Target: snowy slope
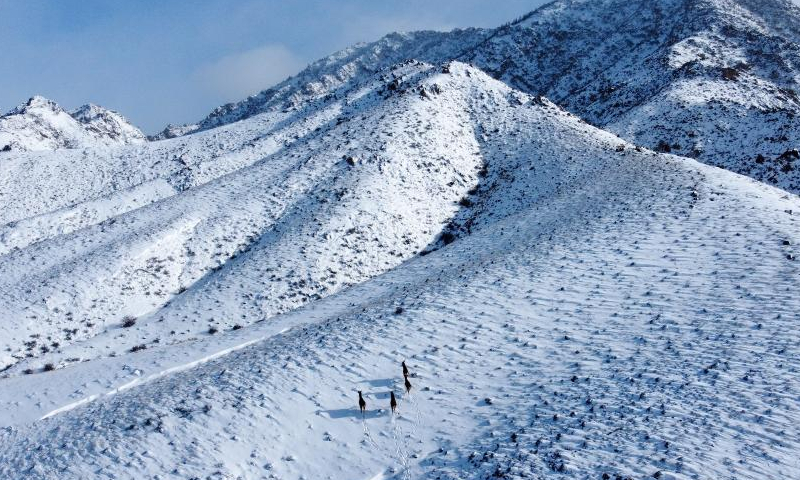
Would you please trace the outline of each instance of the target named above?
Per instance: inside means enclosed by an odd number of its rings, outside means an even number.
[[[89,147],[123,145],[141,143],[146,141],[144,134],[117,113],[92,104],[85,105],[71,112],[67,112],[54,102],[39,96],[34,96],[25,103],[0,116],[0,149],[3,161],[8,156],[7,152],[39,150],[73,149]]]
[[[338,116],[265,158],[205,184],[136,209],[122,212],[96,225],[71,232],[52,231],[51,225],[61,226],[57,216],[48,223],[21,221],[10,226],[8,237],[36,234],[36,242],[21,242],[0,260],[3,306],[14,312],[3,325],[4,366],[59,349],[59,362],[119,353],[140,344],[171,343],[203,334],[210,329],[250,324],[383,272],[426,248],[459,208],[458,201],[477,184],[482,163],[468,113],[452,114],[466,100],[416,91],[415,77],[426,74],[432,67],[411,63],[392,69],[354,89],[345,98],[315,112],[318,116],[334,110]],[[140,325],[130,330],[119,329],[124,317],[141,317]],[[266,117],[248,119],[251,129],[262,127]],[[249,128],[238,124],[239,136],[228,140],[247,139]],[[242,147],[248,157],[263,150],[249,144]],[[395,82],[410,83],[405,93],[392,88]],[[75,341],[85,341],[79,354],[69,348]],[[363,131],[362,125],[372,125],[372,131]]]
[[[242,252],[136,325],[65,342],[68,350],[93,341],[116,348],[118,357],[81,352],[89,361],[23,376],[15,366],[1,382],[2,418],[0,476],[12,478],[505,478],[603,478],[793,478],[799,471],[794,457],[800,443],[797,368],[798,268],[798,197],[692,160],[646,151],[588,125],[549,102],[517,92],[460,63],[439,67],[410,63],[387,70],[350,92],[338,118],[278,155],[117,218],[113,225],[50,239],[3,257],[4,271],[30,270],[31,281],[7,282],[2,290],[19,288],[70,295],[82,285],[105,286],[91,263],[125,265],[137,250],[150,277],[170,279],[187,238],[180,226],[199,220],[207,230],[191,239],[235,244],[234,235],[256,235]],[[245,328],[265,304],[279,305],[288,279],[291,292],[314,292],[311,279],[340,258],[338,282],[360,282],[354,287],[318,291],[327,297]],[[124,354],[119,347],[158,330],[158,323],[193,331],[198,340],[152,344],[142,351]],[[15,325],[20,333],[35,323],[55,336],[60,316]],[[85,307],[78,319],[105,303],[62,297],[62,306]],[[405,359],[411,369],[412,394],[404,394],[399,362]],[[364,391],[368,409],[363,421],[357,409],[355,389]],[[261,225],[253,225],[273,203],[286,204]],[[399,414],[388,413],[388,390],[399,395]],[[50,259],[49,273],[39,276],[33,257]],[[129,275],[123,283],[136,289],[149,285]],[[105,297],[128,302],[127,295],[105,290]],[[221,332],[201,335],[212,319]],[[62,367],[61,353],[47,357]],[[200,245],[194,257],[209,258]]]
[[[474,220],[458,213],[478,184],[484,167],[478,141],[495,135],[476,128],[469,114],[477,107],[467,104],[471,92],[464,86],[419,81],[437,70],[432,67],[413,62],[390,69],[354,88],[343,98],[315,111],[319,117],[335,111],[338,117],[253,164],[176,195],[169,191],[154,204],[127,203],[134,194],[118,195],[7,225],[6,244],[16,243],[0,261],[0,267],[8,273],[0,280],[0,302],[10,313],[3,325],[3,367],[15,366],[14,373],[49,362],[62,366],[83,359],[119,354],[137,346],[180,342],[214,330],[250,324],[382,273],[414,255],[434,248],[441,232],[454,237],[469,231]],[[484,102],[501,102],[495,110],[532,101],[475,71],[456,77],[462,82],[492,83],[475,95]],[[237,137],[215,130],[215,136],[244,142],[245,159],[265,150],[250,143],[248,133],[261,128],[271,117],[264,114],[236,125]],[[554,144],[540,155],[562,155],[563,144]],[[135,328],[120,329],[126,316],[140,319]],[[109,217],[95,224],[96,216],[77,216],[75,212],[95,212]],[[137,189],[135,195],[163,194],[155,187]],[[77,217],[73,231],[64,228],[64,220]],[[546,111],[556,107],[536,99]],[[181,141],[201,140],[205,133]]]
[[[330,99],[328,101],[312,102],[296,112],[267,113],[245,124],[226,126],[196,135],[189,139],[181,138],[114,149],[94,148],[54,152],[10,152],[0,162],[0,197],[5,205],[0,214],[0,255],[52,236],[64,234],[108,220],[117,215],[180,193],[250,165],[299,140],[336,117],[342,108],[342,100]]]
[[[0,120],[0,133],[23,147],[0,153],[0,470],[0,479],[281,478],[298,479],[691,478],[800,479],[800,397],[798,337],[800,274],[797,181],[799,47],[796,9],[781,0],[649,0],[644,2],[559,0],[498,29],[394,34],[323,59],[270,90],[218,109],[199,124],[169,128],[150,143],[115,113],[90,105],[69,113],[38,97]],[[412,391],[405,391],[400,361],[410,366]],[[367,414],[358,413],[357,391],[365,393]],[[398,396],[399,412],[389,412],[389,391]]]

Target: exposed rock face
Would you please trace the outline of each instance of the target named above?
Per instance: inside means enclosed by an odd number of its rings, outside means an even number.
[[[794,192],[800,191],[800,173],[783,168],[778,159],[782,152],[800,145],[800,98],[800,34],[789,26],[800,24],[800,10],[787,1],[712,0],[584,1],[557,1],[506,27],[501,28],[464,58],[509,84],[527,92],[545,95],[567,110],[634,143],[654,149],[669,144],[671,152],[742,173]],[[767,161],[755,162],[760,154]]]

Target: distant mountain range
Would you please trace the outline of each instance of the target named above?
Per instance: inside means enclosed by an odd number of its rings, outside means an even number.
[[[85,105],[68,113],[56,103],[41,96],[35,96],[0,117],[0,151],[18,151],[90,148],[100,146],[115,146],[146,142],[146,136],[118,113],[92,104]]]

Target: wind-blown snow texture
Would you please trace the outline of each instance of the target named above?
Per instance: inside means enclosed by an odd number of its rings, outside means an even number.
[[[495,33],[471,29],[451,34],[397,34],[324,60],[278,89],[230,106],[189,135],[122,147],[10,153],[0,159],[0,369],[0,478],[366,478],[794,478],[800,474],[800,383],[798,373],[800,198],[791,193],[685,157],[652,151],[587,123],[550,100],[513,88],[514,79],[457,61],[432,61],[455,48],[451,35],[472,55],[508,47],[504,32],[541,23],[594,22],[594,7],[555,3]],[[400,61],[409,45],[430,42],[415,52],[431,61]],[[400,364],[404,359],[410,369],[411,392],[405,392]],[[359,414],[356,390],[363,391],[368,410]],[[389,412],[389,391],[398,396],[399,411]],[[717,132],[703,141],[726,143]],[[776,20],[775,33],[791,30]],[[93,118],[91,107],[77,117]]]

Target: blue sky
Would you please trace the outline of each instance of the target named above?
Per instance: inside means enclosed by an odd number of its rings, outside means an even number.
[[[341,0],[331,1],[309,0],[195,0],[191,1],[145,0],[0,0],[0,109],[4,112],[35,94],[46,96],[71,109],[89,101],[120,111],[149,134],[170,123],[182,123],[199,120],[217,105],[246,97],[277,82],[301,69],[305,64],[358,41],[374,40],[393,30],[444,29],[471,26],[493,27],[540,6],[545,0],[409,0],[397,1]]]

